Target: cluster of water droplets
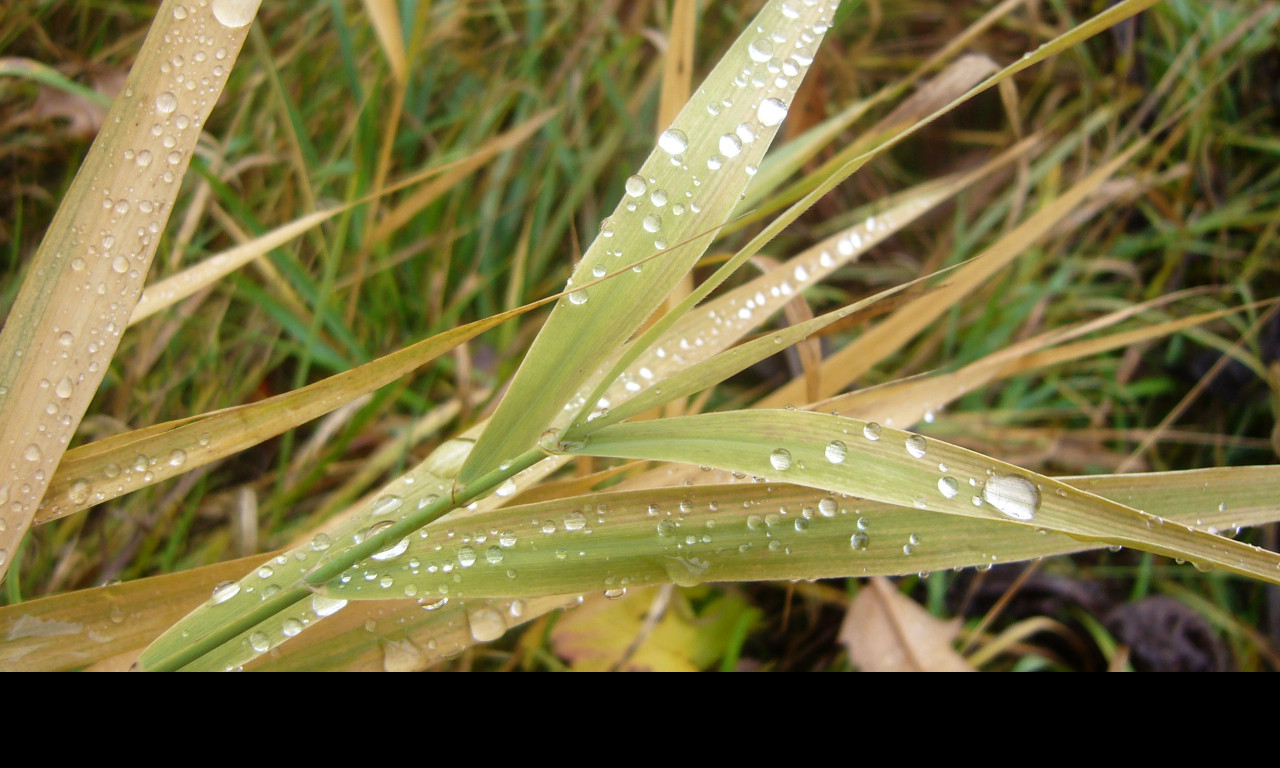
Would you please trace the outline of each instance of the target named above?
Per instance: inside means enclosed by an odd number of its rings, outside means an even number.
[[[43,496],[55,459],[61,455],[85,406],[100,382],[136,301],[189,158],[188,147],[192,147],[222,87],[245,31],[232,29],[247,25],[257,8],[257,0],[194,0],[172,6],[172,16],[157,20],[156,33],[163,36],[153,71],[132,75],[103,128],[101,140],[91,152],[77,186],[87,184],[88,213],[78,219],[48,265],[43,258],[34,271],[54,270],[59,293],[99,309],[78,327],[40,326],[35,343],[51,354],[46,372],[16,390],[11,382],[0,382],[0,404],[12,396],[24,408],[34,408],[39,421],[34,432],[23,438],[9,436],[15,459],[6,469],[7,480],[0,484],[0,529],[20,529],[35,512],[34,501]],[[140,478],[175,460],[179,466],[186,459],[176,451],[172,456],[144,457],[127,465],[107,468],[115,477],[76,479],[51,502],[56,506],[80,506],[106,497],[112,492],[95,487],[96,480],[106,483],[135,474]],[[47,510],[46,518],[63,510]],[[113,152],[98,147],[117,146]]]
[[[644,270],[643,261],[717,224],[697,217],[714,200],[716,216],[728,215],[734,200],[725,200],[718,190],[731,183],[726,174],[753,175],[768,143],[787,114],[788,106],[825,32],[832,10],[816,0],[800,0],[792,6],[796,15],[771,18],[766,11],[748,34],[745,49],[734,47],[719,67],[737,61],[739,68],[726,90],[712,94],[704,85],[690,101],[690,108],[722,117],[728,109],[740,118],[728,128],[695,132],[690,126],[706,124],[705,118],[682,119],[659,135],[655,152],[642,170],[625,181],[625,196],[613,214],[600,223],[600,235],[567,285],[569,305],[580,306],[589,302],[593,289],[574,287],[628,267],[637,272]],[[614,241],[618,230],[634,231],[637,225],[647,238],[638,248],[626,249]],[[796,22],[806,16],[820,20],[807,26]]]

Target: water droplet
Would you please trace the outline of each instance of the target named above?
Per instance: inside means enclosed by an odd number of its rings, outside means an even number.
[[[447,596],[435,599],[425,598],[418,600],[418,605],[423,609],[430,612],[438,610],[444,607],[448,602]]]
[[[375,560],[382,561],[396,557],[403,553],[407,550],[409,543],[409,539],[407,536],[391,546],[372,555],[371,558]]]
[[[322,618],[332,615],[343,608],[347,604],[347,600],[330,598],[322,595],[313,595],[311,602],[311,609],[315,616]]]
[[[156,97],[155,104],[156,108],[161,112],[166,113],[171,113],[177,108],[177,100],[173,93],[167,91],[160,94]]]
[[[938,488],[940,493],[947,499],[951,499],[958,495],[959,489],[957,481],[953,477],[945,476],[938,480]]]
[[[467,617],[471,635],[476,642],[486,642],[496,640],[504,634],[507,628],[504,620],[498,612],[488,606],[484,606],[472,611],[468,612]]]
[[[920,435],[910,435],[906,441],[906,448],[909,454],[915,458],[919,459],[924,457],[926,453],[926,442],[924,437]]]
[[[993,475],[987,481],[982,491],[982,498],[1005,515],[1016,520],[1027,521],[1033,519],[1040,506],[1041,498],[1039,490],[1028,478],[1018,475]]]
[[[625,189],[628,195],[634,198],[644,195],[647,190],[647,183],[640,175],[633,175],[626,180],[625,185]]]
[[[868,422],[864,427],[863,434],[866,439],[872,441],[876,441],[880,439],[882,432],[881,426],[875,422]]]
[[[754,41],[748,46],[748,53],[753,62],[760,63],[767,62],[773,58],[774,49],[772,43],[767,39],[762,38]]]
[[[781,122],[786,116],[788,108],[786,104],[774,97],[770,97],[761,102],[757,110],[757,117],[761,124],[767,127],[775,126]]]
[[[215,18],[223,25],[230,28],[237,28],[245,26],[252,21],[256,13],[260,0],[213,0],[211,9]]]
[[[780,471],[784,471],[790,468],[792,464],[792,458],[790,452],[782,447],[773,451],[770,455],[769,460],[773,468]]]
[[[253,650],[259,653],[263,653],[270,650],[270,638],[266,633],[259,631],[251,633],[248,639],[249,643]]]
[[[210,599],[210,603],[216,605],[227,601],[240,592],[240,584],[235,581],[227,581],[219,584],[214,588]]]
[[[670,155],[679,155],[686,151],[688,147],[688,136],[681,130],[672,128],[664,132],[658,139],[658,146]]]
[[[391,494],[387,494],[377,497],[371,507],[371,515],[376,517],[388,514],[393,512],[401,506],[403,501],[401,497]]]
[[[825,455],[827,460],[834,464],[839,464],[844,462],[847,456],[847,446],[838,439],[829,443],[825,449]]]
[[[474,549],[469,546],[463,546],[458,551],[457,557],[460,565],[465,568],[470,567],[475,563],[476,557]]]

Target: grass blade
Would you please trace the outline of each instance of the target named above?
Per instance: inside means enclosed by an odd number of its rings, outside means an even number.
[[[748,168],[758,165],[783,118],[791,97],[824,34],[831,12],[824,6],[790,4],[773,0],[764,8],[695,93],[628,186],[628,196],[603,223],[601,233],[587,251],[569,284],[574,286],[659,253],[663,256],[644,265],[640,274],[626,274],[588,289],[575,290],[555,308],[534,344],[458,479],[465,485],[533,445],[584,382],[592,377],[599,360],[623,342],[663,300],[701,255],[726,220],[751,178]],[[795,68],[795,76],[773,75],[766,66],[786,60]]]

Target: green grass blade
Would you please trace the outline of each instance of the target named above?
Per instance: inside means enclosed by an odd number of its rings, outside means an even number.
[[[742,483],[595,494],[496,510],[458,524],[438,523],[395,558],[363,561],[352,570],[350,579],[329,584],[324,594],[346,600],[392,600],[412,596],[428,607],[488,597],[529,598],[573,592],[604,591],[618,595],[628,587],[671,582],[687,586],[710,581],[786,580],[906,574],[964,567],[980,567],[1072,553],[1104,546],[1029,527],[892,505],[794,485]],[[1193,524],[1206,529],[1262,524],[1280,518],[1280,467],[1247,467],[1176,473],[1063,479],[1070,487],[1155,510],[1180,527]]]
[[[603,223],[601,233],[588,249],[570,282],[576,286],[659,253],[663,256],[644,264],[642,271],[573,292],[556,307],[534,344],[458,480],[465,485],[533,445],[604,359],[644,321],[695,263],[732,212],[785,115],[787,107],[824,34],[832,11],[824,4],[805,5],[774,0],[765,7],[700,86],[628,186],[627,196]]]
[[[670,461],[713,467],[802,484],[892,504],[1063,533],[1077,539],[1123,545],[1217,567],[1280,584],[1280,555],[1196,530],[1167,523],[1163,518],[1072,489],[1066,484],[956,446],[898,430],[831,415],[793,411],[750,411],[720,413],[610,426],[594,432],[587,443],[570,452],[585,455]]]

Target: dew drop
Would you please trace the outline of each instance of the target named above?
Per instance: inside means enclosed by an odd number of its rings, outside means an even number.
[[[218,22],[229,28],[237,28],[245,26],[253,20],[261,0],[212,0],[211,10]]]
[[[769,40],[763,38],[752,42],[748,48],[748,53],[753,62],[762,63],[770,61],[773,57],[774,50],[773,45]]]
[[[270,638],[265,632],[258,631],[251,634],[248,639],[250,645],[255,652],[259,653],[263,653],[270,650]]]
[[[372,516],[379,516],[389,514],[399,508],[403,502],[402,498],[396,495],[390,494],[386,494],[376,498],[371,507],[371,512]]]
[[[742,151],[742,142],[735,134],[725,134],[720,137],[718,144],[718,148],[720,153],[727,158],[731,158],[737,156]]]
[[[1019,475],[994,475],[988,479],[982,491],[982,498],[1006,516],[1016,520],[1026,521],[1032,520],[1039,509],[1041,501],[1040,493],[1036,486],[1027,478]]]
[[[177,100],[173,93],[167,91],[160,94],[156,97],[155,104],[156,108],[161,112],[166,113],[171,113],[177,108]]]
[[[761,124],[767,127],[771,127],[779,124],[786,116],[788,109],[787,105],[780,100],[774,97],[770,97],[761,102],[757,110],[757,117]]]
[[[321,595],[313,595],[311,602],[311,610],[316,616],[321,618],[330,616],[342,609],[348,602],[344,599],[339,599],[331,598]]]
[[[233,581],[227,581],[219,584],[213,590],[210,600],[211,604],[216,605],[225,602],[240,592],[240,586],[239,582]]]
[[[507,628],[504,620],[498,612],[490,607],[485,606],[472,611],[468,612],[467,617],[471,635],[476,642],[486,642],[496,640],[504,634]]]
[[[409,543],[409,538],[407,537],[402,539],[398,542],[383,550],[371,555],[371,559],[382,561],[396,557],[403,553],[407,550]]]
[[[672,128],[665,131],[661,135],[658,140],[658,146],[670,155],[679,155],[686,151],[688,147],[688,136],[681,130]]]
[[[647,190],[647,182],[640,175],[632,175],[625,181],[625,189],[628,195],[634,198],[644,195]]]
[[[938,488],[940,493],[947,499],[951,499],[958,495],[959,489],[957,481],[953,477],[945,476],[938,480]]]

